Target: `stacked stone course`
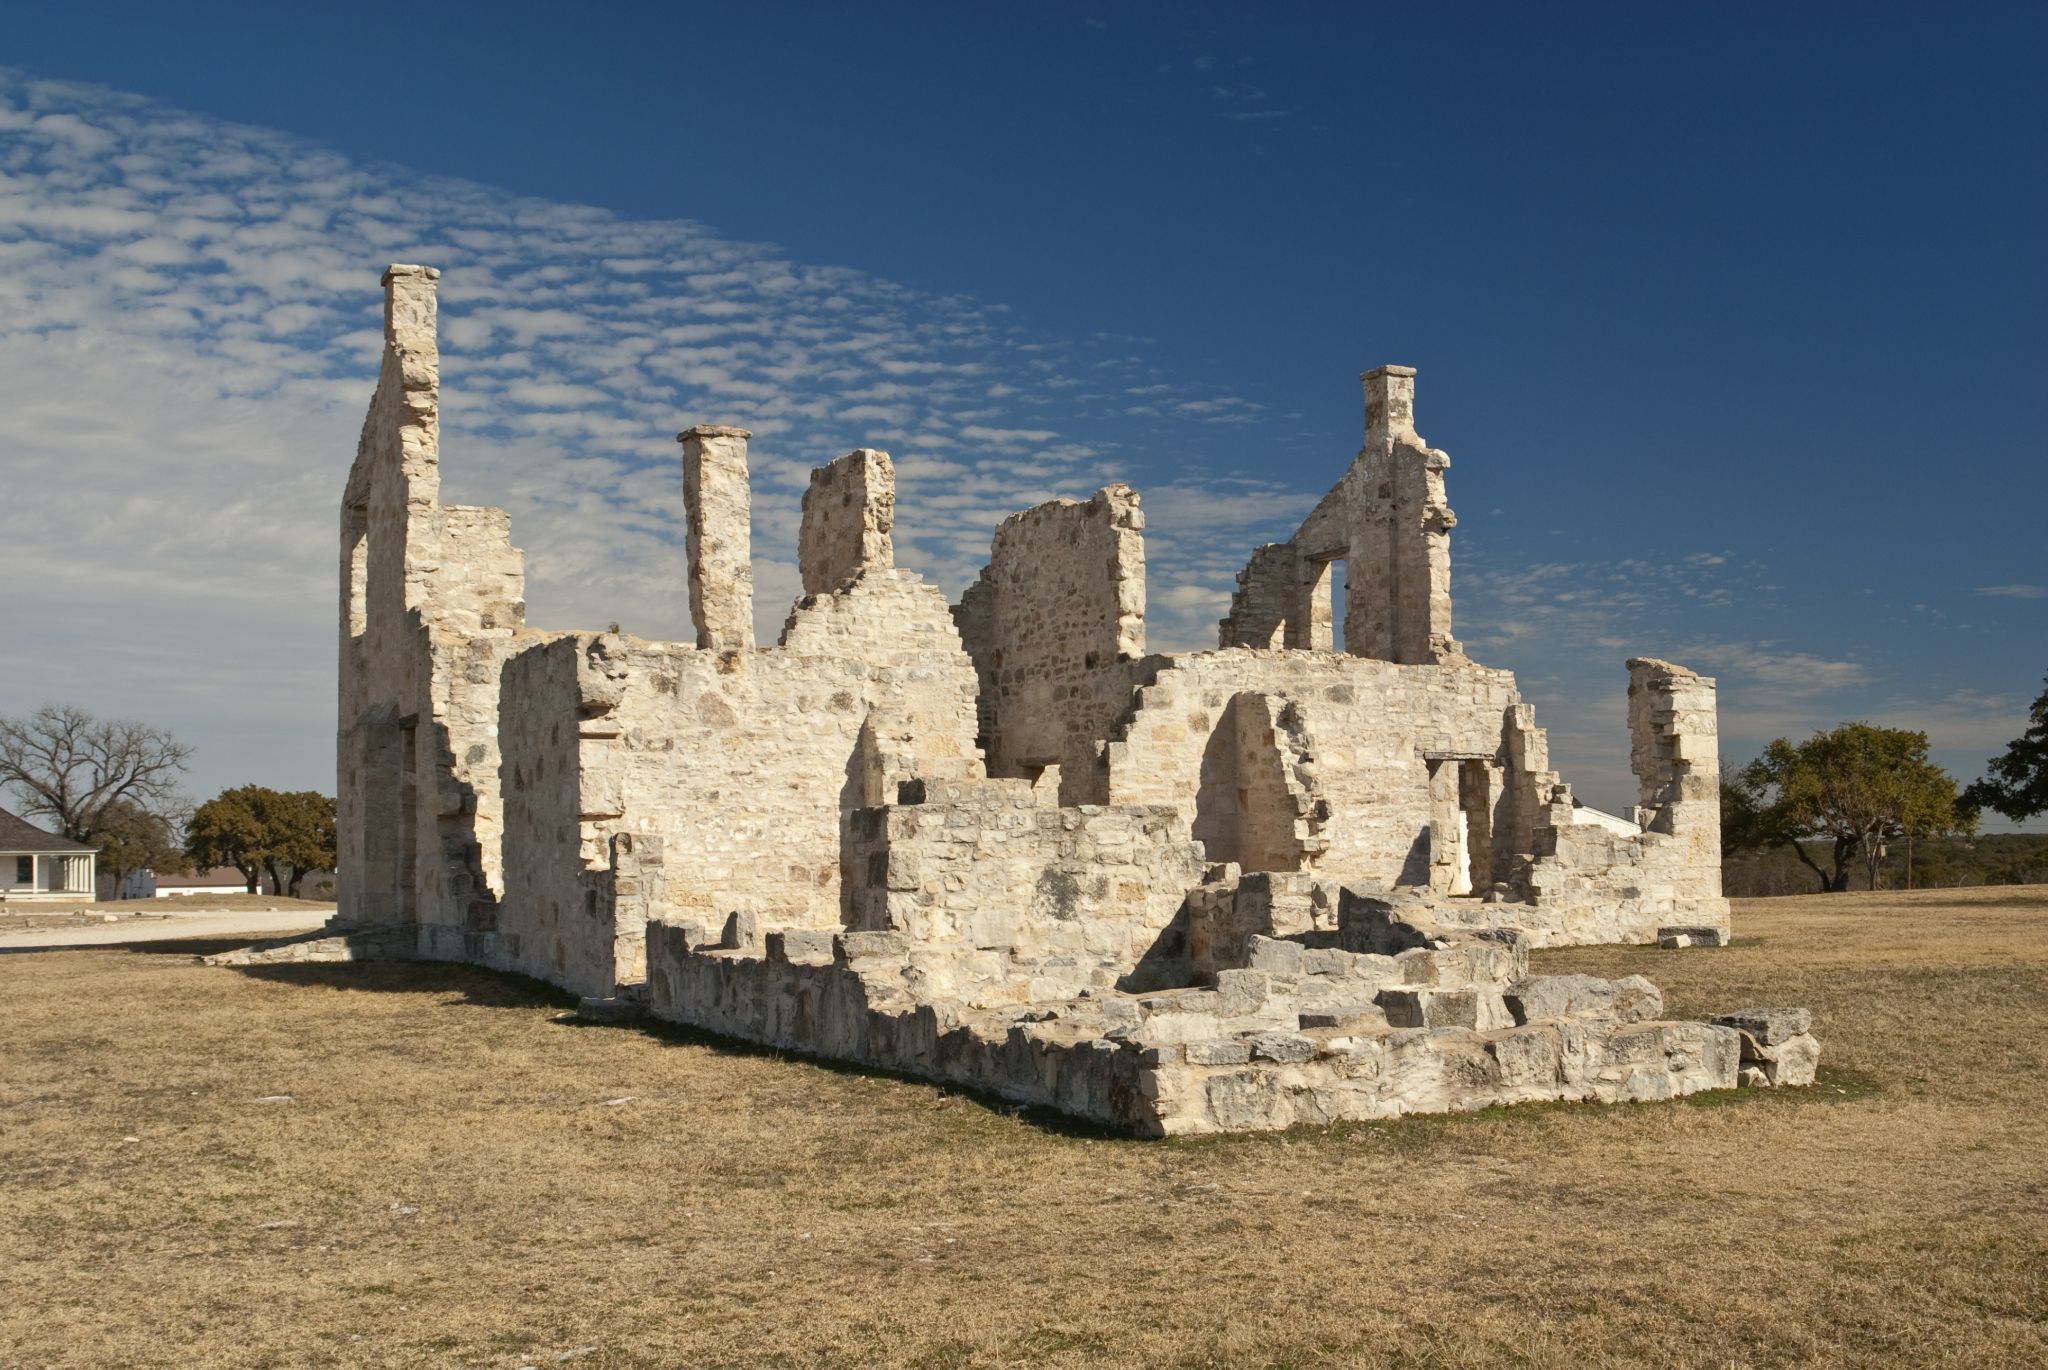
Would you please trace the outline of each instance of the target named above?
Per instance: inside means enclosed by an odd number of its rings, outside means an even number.
[[[1661,660],[1630,661],[1629,725],[1641,803],[1626,817],[1584,809],[1549,766],[1544,737],[1509,673],[1472,664],[1452,635],[1446,457],[1415,434],[1413,370],[1387,366],[1365,374],[1366,439],[1355,461],[1291,539],[1255,550],[1213,652],[1147,653],[1140,496],[1121,484],[1019,513],[996,529],[989,564],[956,605],[894,562],[895,475],[887,454],[863,447],[816,470],[804,498],[798,557],[803,589],[776,644],[753,642],[747,430],[707,424],[681,433],[693,644],[525,626],[521,561],[502,511],[439,504],[435,271],[397,265],[386,275],[386,357],[342,506],[340,711],[342,909],[327,940],[242,956],[412,955],[525,971],[583,994],[595,1013],[649,1013],[755,1041],[944,1079],[1147,1135],[1277,1127],[1542,1099],[1655,1099],[1707,1088],[1805,1083],[1818,1053],[1801,1010],[1750,1010],[1708,1023],[1668,1022],[1649,982],[1529,975],[1529,947],[1595,941],[1715,945],[1730,931],[1720,890],[1713,681]],[[1346,563],[1343,651],[1334,646],[1333,564]]]

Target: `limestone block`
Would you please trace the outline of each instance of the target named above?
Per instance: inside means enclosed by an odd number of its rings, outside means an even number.
[[[1615,982],[1585,975],[1531,976],[1510,986],[1503,998],[1517,1025],[1563,1018],[1590,1018],[1632,1023],[1658,1018],[1663,1006],[1661,990],[1643,976],[1631,976]]]
[[[1255,1034],[1249,1041],[1252,1058],[1280,1063],[1300,1063],[1312,1060],[1317,1050],[1313,1040],[1298,1033],[1277,1032]]]
[[[1452,1027],[1475,1028],[1479,1025],[1479,994],[1472,990],[1384,989],[1377,998],[1390,1026],[1398,1028],[1437,1028]]]
[[[1734,1028],[1748,1035],[1764,1046],[1774,1046],[1809,1032],[1811,1027],[1811,1012],[1804,1008],[1750,1008],[1714,1016],[1710,1021],[1717,1025]]]
[[[1230,1038],[1188,1042],[1184,1048],[1187,1061],[1192,1064],[1217,1066],[1240,1065],[1248,1063],[1252,1056],[1252,1044],[1249,1040]]]

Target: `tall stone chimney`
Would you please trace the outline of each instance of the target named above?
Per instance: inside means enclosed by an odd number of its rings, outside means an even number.
[[[747,459],[748,429],[701,424],[677,435],[682,445],[690,604],[699,648],[730,650],[753,646],[753,590],[750,551],[750,496]]]

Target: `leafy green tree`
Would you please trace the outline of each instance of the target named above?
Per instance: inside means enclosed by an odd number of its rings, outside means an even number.
[[[116,889],[134,873],[147,870],[163,874],[179,873],[191,868],[179,835],[184,815],[174,812],[171,816],[126,799],[107,807],[95,836],[100,843],[99,870],[112,878]]]
[[[1965,790],[1964,802],[1974,808],[1989,808],[2017,822],[2048,811],[2048,687],[2043,690],[2030,707],[2030,725],[2022,735],[2011,742],[2005,754],[1988,761],[1988,774]]]
[[[1731,773],[1724,765],[1720,779],[1721,851],[1724,860],[1743,851],[1760,850],[1771,845],[1770,836],[1763,831],[1763,814],[1759,794],[1745,783],[1741,772]]]
[[[336,817],[334,800],[316,792],[283,792],[251,785],[228,790],[199,806],[187,827],[187,856],[201,866],[232,866],[242,874],[249,894],[258,893],[263,874],[269,873],[273,893],[295,896],[305,875],[332,866],[336,858]]]
[[[1909,834],[1926,837],[1973,828],[1973,818],[1959,802],[1955,781],[1929,760],[1926,733],[1847,722],[1798,744],[1779,738],[1741,772],[1733,784],[1754,811],[1753,824],[1741,835],[1751,846],[1785,845],[1818,876],[1822,892],[1846,891],[1854,865],[1860,860],[1872,888],[1876,885],[1886,843]],[[1832,845],[1832,872],[1815,862],[1806,845],[1814,841]]]

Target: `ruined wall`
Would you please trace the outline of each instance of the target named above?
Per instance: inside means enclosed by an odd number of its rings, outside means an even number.
[[[1575,815],[1566,789],[1547,805],[1534,831],[1530,883],[1538,903],[1563,911],[1563,921],[1553,935],[1558,942],[1653,941],[1666,928],[1706,929],[1725,941],[1730,931],[1729,906],[1721,894],[1719,791],[1715,682],[1669,662],[1643,658],[1628,662],[1631,759],[1642,801],[1633,817],[1645,830],[1624,833]]]
[[[1351,537],[1347,568],[1346,651],[1407,664],[1444,661],[1461,655],[1451,632],[1449,529],[1456,525],[1443,485],[1450,457],[1425,443],[1414,428],[1414,369],[1387,365],[1365,374],[1366,438],[1349,480]]]
[[[1225,705],[1205,745],[1199,791],[1195,797],[1195,836],[1209,861],[1233,863],[1245,871],[1296,871],[1311,863],[1326,847],[1321,831],[1330,814],[1315,767],[1316,746],[1310,738],[1300,709],[1274,695],[1245,691],[1232,696]]]
[[[420,927],[423,954],[465,955],[464,938],[489,933],[494,916],[500,819],[495,731],[498,668],[523,634],[523,564],[503,511],[438,503],[438,372],[436,271],[395,265],[385,275],[386,354],[343,499],[340,574],[341,677],[337,744],[340,917],[359,923],[412,922]]]
[[[1456,522],[1444,491],[1449,455],[1428,445],[1414,429],[1414,369],[1388,365],[1363,374],[1366,437],[1351,466],[1287,543],[1259,547],[1239,577],[1230,612],[1219,624],[1220,647],[1331,649],[1332,561],[1345,561],[1344,652],[1408,665],[1463,660],[1451,627],[1449,532]]]
[[[1060,765],[1065,803],[1095,801],[1096,749],[1129,689],[1119,665],[1144,656],[1144,594],[1143,519],[1137,494],[1125,485],[1110,485],[1085,502],[1055,501],[1012,516],[999,527],[980,584],[963,603],[963,637],[992,705],[986,741],[991,775],[1028,776],[1048,765]]]
[[[1231,749],[1214,738],[1239,694],[1266,695],[1295,711],[1297,734],[1313,740],[1307,757],[1296,752],[1289,775],[1312,800],[1328,807],[1314,834],[1322,845],[1305,864],[1386,885],[1428,885],[1433,822],[1430,770],[1433,759],[1468,757],[1501,760],[1505,713],[1519,702],[1510,673],[1468,665],[1410,666],[1335,654],[1233,650],[1174,657],[1138,695],[1107,748],[1110,802],[1177,805],[1197,832],[1215,832],[1218,819],[1200,810],[1230,793],[1217,770]],[[1504,864],[1483,871],[1482,887],[1510,877]],[[1505,780],[1488,807],[1497,810],[1509,789]],[[1291,802],[1286,812],[1290,825],[1300,813]]]
[[[1303,634],[1304,620],[1310,616],[1301,581],[1301,559],[1293,542],[1263,545],[1255,550],[1245,569],[1239,572],[1228,616],[1220,622],[1219,646],[1226,648],[1239,646],[1266,649],[1294,646],[1328,648],[1330,642],[1292,641]]]
[[[744,911],[773,926],[839,926],[842,814],[862,802],[870,769],[892,775],[978,776],[973,740],[975,679],[941,595],[906,571],[867,574],[847,591],[800,600],[779,647],[728,654],[610,634],[573,634],[531,650],[507,667],[501,710],[507,812],[507,889],[500,930],[519,969],[578,987],[605,979],[613,918],[592,875],[608,869],[614,835],[658,836],[669,854],[665,899],[677,915],[719,925],[732,912]]]
[[[856,930],[903,932],[919,945],[958,952],[952,965],[933,963],[925,992],[938,989],[972,1003],[1015,1002],[1106,989],[1142,960],[1177,914],[1186,891],[1202,879],[1204,864],[1181,815],[1171,808],[1115,807],[1059,808],[1049,787],[1013,779],[918,784],[907,802],[855,813],[848,840],[848,925]]]
[[[893,567],[894,470],[887,452],[862,448],[812,472],[803,498],[798,561],[805,595],[835,592],[868,570],[887,570]]]
[[[769,1045],[950,1081],[1147,1136],[1277,1128],[1545,1100],[1650,1100],[1733,1086],[1755,1040],[1779,1076],[1756,1067],[1751,1084],[1810,1081],[1818,1050],[1798,1013],[1732,1015],[1714,1023],[1660,1021],[1661,996],[1646,980],[1527,976],[1525,958],[1511,945],[1471,941],[1382,955],[1254,936],[1247,967],[1219,972],[1215,986],[1073,999],[1055,1009],[1027,1004],[972,1006],[925,997],[920,948],[900,933],[779,933],[734,947],[701,925],[661,920],[648,937],[648,1002],[654,1016]]]

